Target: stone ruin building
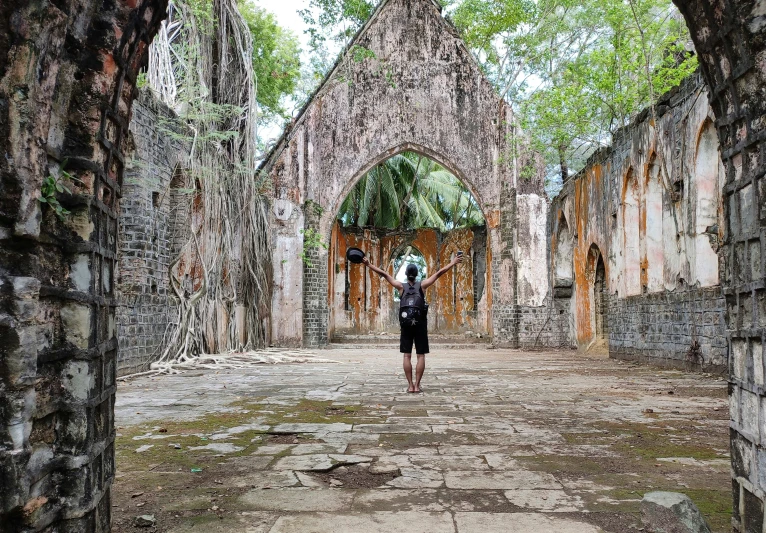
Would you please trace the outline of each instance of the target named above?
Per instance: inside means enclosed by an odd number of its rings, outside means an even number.
[[[272,181],[273,305],[270,320],[272,345],[322,347],[343,331],[384,330],[391,300],[373,278],[362,280],[343,263],[344,247],[363,244],[381,264],[404,245],[415,244],[436,267],[458,246],[470,251],[470,274],[454,281],[464,300],[443,300],[443,330],[480,332],[498,346],[605,349],[614,357],[729,372],[734,523],[741,532],[763,531],[766,482],[766,428],[759,410],[766,404],[764,353],[766,314],[766,6],[762,0],[675,0],[691,31],[702,70],[615,137],[613,146],[595,154],[583,171],[566,182],[560,195],[550,202],[543,191],[540,159],[527,148],[510,110],[484,78],[462,41],[433,0],[385,0],[353,41],[375,55],[358,63],[344,55],[263,164]],[[5,2],[0,7],[0,220],[0,522],[11,531],[109,531],[114,461],[116,376],[144,369],[161,346],[170,307],[166,271],[180,232],[194,212],[178,212],[171,191],[186,181],[179,154],[185,149],[158,125],[174,114],[135,84],[149,45],[166,11],[164,0],[109,2],[66,0],[54,3]],[[404,151],[415,151],[437,161],[464,182],[481,206],[486,226],[443,235],[427,230],[398,235],[343,230],[334,223],[341,201],[361,176],[380,161]],[[64,163],[80,180],[66,201],[72,214],[60,220],[38,203],[42,180]],[[329,247],[310,250],[310,266],[298,259],[305,229],[314,229]]]

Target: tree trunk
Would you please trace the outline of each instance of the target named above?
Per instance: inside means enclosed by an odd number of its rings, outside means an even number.
[[[562,183],[566,181],[568,177],[569,173],[568,167],[566,159],[566,145],[558,145],[558,151],[560,163],[560,168],[562,180]]]

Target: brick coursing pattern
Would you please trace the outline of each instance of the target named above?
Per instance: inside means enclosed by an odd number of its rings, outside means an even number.
[[[547,301],[544,307],[535,307],[519,306],[517,311],[518,329],[518,347],[525,349],[552,348],[572,348],[570,337],[570,322],[569,318],[570,308],[570,300],[555,298],[551,306]]]
[[[763,2],[758,0],[674,0],[687,22],[710,94],[726,175],[724,190],[724,211],[726,226],[722,254],[724,266],[722,284],[726,300],[727,334],[730,352],[731,448],[734,504],[733,523],[741,532],[762,531],[764,524],[764,502],[766,498],[766,426],[762,423],[766,406],[766,390],[764,386],[764,349],[766,343],[766,210],[766,70],[763,66],[766,59],[766,20],[763,16]]]
[[[672,292],[664,292],[624,298],[610,298],[608,317],[609,357],[632,360],[637,359],[657,364],[678,367],[699,368],[723,373],[727,367],[727,352],[725,314],[725,301],[719,287],[709,288],[693,288]]]
[[[120,348],[116,371],[119,376],[147,370],[149,364],[160,355],[169,322],[175,319],[168,278],[168,266],[175,258],[184,239],[183,230],[188,230],[188,224],[179,224],[177,219],[183,219],[184,198],[179,201],[176,187],[171,189],[171,184],[181,171],[181,165],[188,148],[178,135],[169,135],[168,128],[180,129],[175,113],[162,103],[148,90],[143,90],[135,103],[130,128],[135,147],[128,159],[124,182],[124,196],[119,223],[119,262],[117,323]]]
[[[166,1],[94,2],[87,0],[63,0],[59,2],[0,2],[0,142],[6,155],[0,159],[0,266],[0,442],[0,530],[9,531],[103,532],[111,529],[111,488],[115,473],[114,428],[115,377],[118,345],[115,325],[117,229],[129,121],[137,76],[146,59],[146,50],[165,13]],[[72,212],[61,221],[37,202],[43,177],[60,172],[61,167],[81,180],[71,185],[75,194],[61,194],[60,202]]]

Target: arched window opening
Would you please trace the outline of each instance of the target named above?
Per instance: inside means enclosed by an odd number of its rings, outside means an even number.
[[[604,258],[598,246],[594,244],[589,249],[586,275],[589,283],[590,311],[592,338],[592,346],[606,348],[608,349],[608,285]]]
[[[428,277],[428,272],[426,260],[422,253],[414,247],[409,246],[403,252],[393,259],[394,270],[394,278],[403,283],[407,283],[406,269],[409,264],[415,265],[418,269],[418,276],[415,280],[419,282]],[[400,300],[400,295],[398,290],[394,290],[394,301],[398,303]]]
[[[647,291],[652,292],[658,292],[664,290],[664,251],[663,234],[664,216],[661,166],[653,159],[649,166],[646,193],[646,245]]]
[[[464,227],[483,226],[485,222],[479,204],[464,184],[442,165],[425,156],[412,152],[404,152],[388,159],[373,168],[359,180],[342,203],[337,219],[342,227],[372,227],[382,229],[409,229],[432,228],[445,232]]]
[[[574,242],[573,236],[570,230],[563,212],[559,219],[558,229],[556,235],[556,245],[554,261],[554,287],[559,296],[571,296],[571,289],[573,285],[574,272],[573,268]]]
[[[398,330],[399,293],[383,279],[345,260],[346,249],[353,246],[364,250],[372,262],[401,282],[407,282],[405,271],[408,264],[415,264],[419,269],[418,282],[449,263],[459,249],[464,252],[464,261],[441,278],[427,294],[430,307],[429,330],[433,333],[488,333],[490,325],[487,299],[483,297],[490,275],[487,263],[488,237],[485,220],[479,201],[455,173],[436,160],[417,152],[403,152],[378,163],[358,179],[340,205],[333,230],[329,274],[331,311],[329,329],[332,335],[340,338],[345,333],[367,333]]]
[[[718,236],[718,210],[720,199],[719,172],[719,164],[720,160],[718,138],[712,122],[708,121],[704,126],[699,138],[695,160],[694,189],[694,205],[695,279],[703,287],[713,286],[719,284],[718,257],[713,245]]]
[[[641,294],[641,274],[640,233],[640,200],[639,185],[631,168],[626,175],[623,191],[622,221],[623,243],[623,278],[624,292],[626,296],[637,295]]]

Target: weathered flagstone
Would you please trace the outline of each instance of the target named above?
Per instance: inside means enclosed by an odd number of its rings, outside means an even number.
[[[463,471],[451,471],[444,474],[445,481],[447,488],[478,490],[486,490],[499,489],[497,490],[532,488],[541,489],[560,489],[561,485],[551,474],[522,470],[485,472]]]
[[[581,510],[584,506],[580,496],[570,496],[562,490],[551,490],[539,489],[535,490],[523,489],[506,491],[505,496],[513,505],[531,510],[535,510],[559,512],[575,512]]]
[[[118,428],[115,532],[132,531],[132,519],[139,514],[154,514],[160,531],[218,533],[356,532],[545,533],[595,533],[602,530],[609,533],[639,533],[639,505],[644,492],[669,489],[708,498],[703,509],[716,509],[729,498],[728,421],[725,381],[682,373],[621,366],[605,359],[581,358],[572,352],[531,354],[506,350],[445,352],[430,357],[424,395],[403,393],[399,356],[382,355],[377,350],[335,351],[326,356],[341,363],[265,367],[238,372],[230,371],[171,379],[163,384],[144,378],[121,385],[116,412]],[[715,533],[729,533],[730,516],[724,510],[707,516]],[[143,405],[161,392],[163,420]],[[643,414],[639,406],[650,406],[655,413]],[[673,388],[675,395],[657,394]]]
[[[440,513],[426,512],[375,512],[366,514],[310,513],[304,513],[292,516],[284,516],[278,519],[270,533],[418,533],[454,533],[453,520],[451,514],[444,512]]]
[[[600,533],[604,530],[590,524],[569,519],[562,519],[540,514],[518,513],[456,513],[455,518],[458,533],[548,533]]]
[[[238,502],[239,506],[247,507],[253,510],[290,511],[310,512],[315,511],[324,511],[328,512],[348,510],[354,497],[354,492],[340,489],[310,488],[285,488],[269,490],[253,490],[243,495]]]

